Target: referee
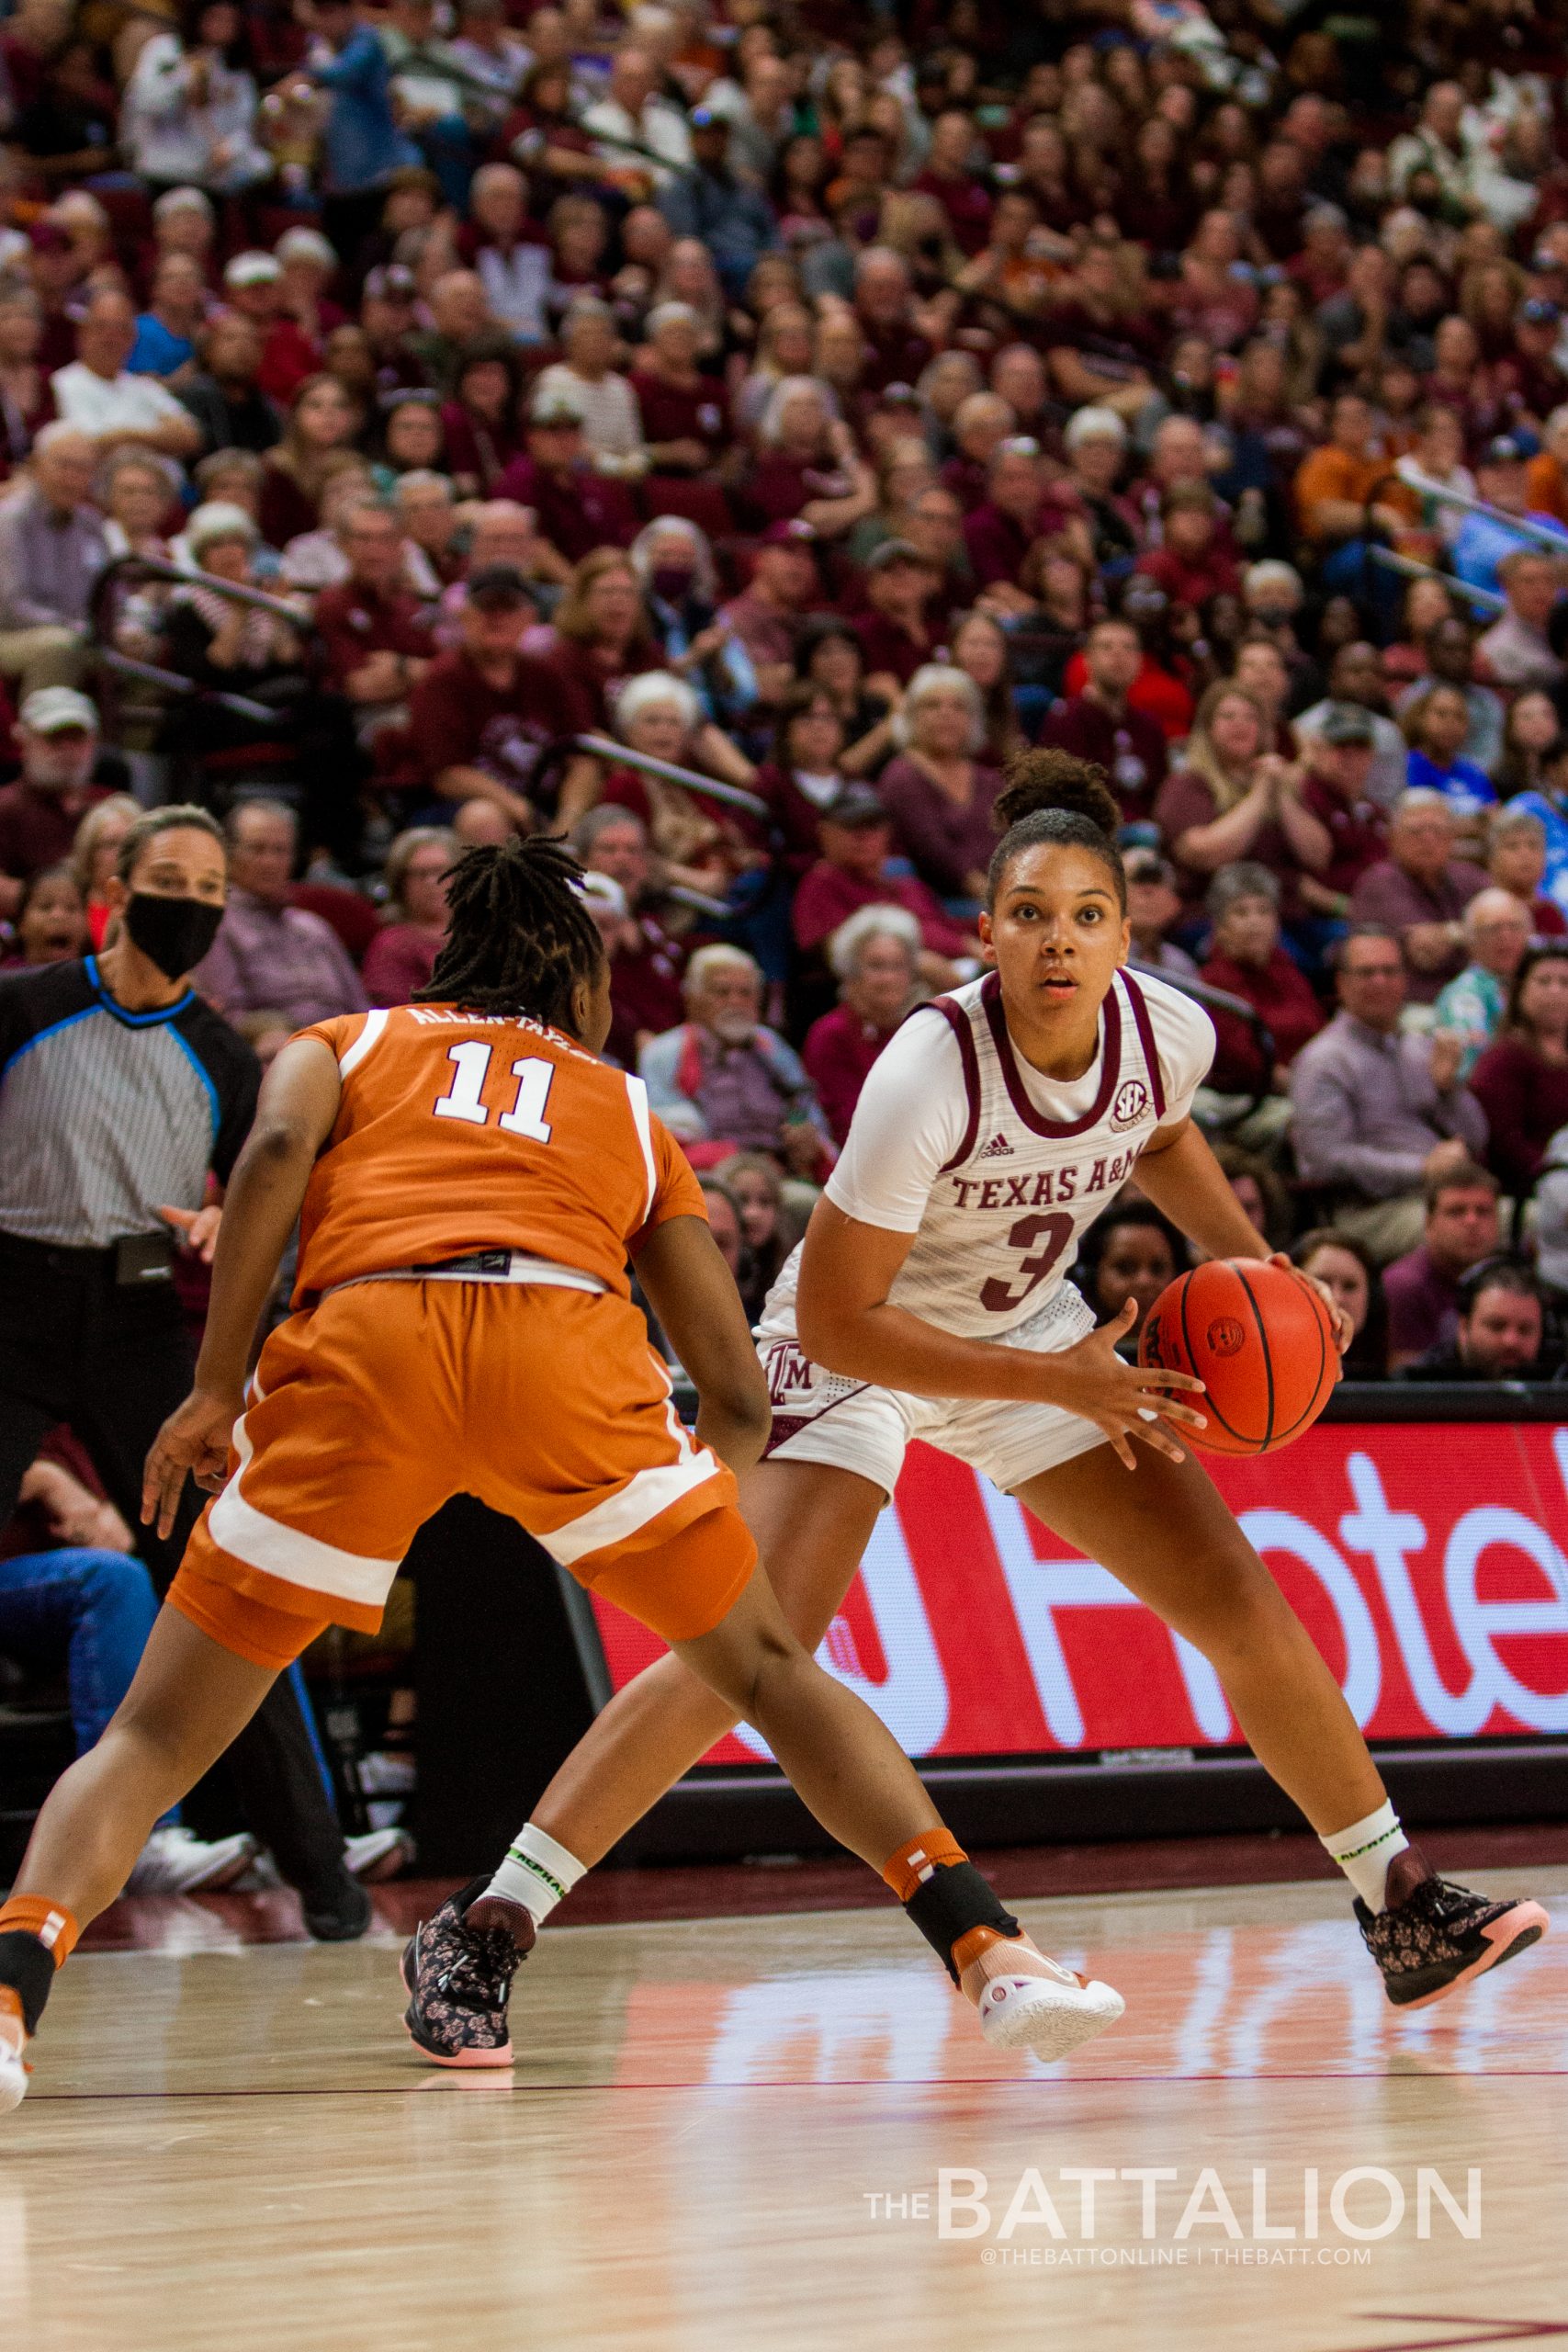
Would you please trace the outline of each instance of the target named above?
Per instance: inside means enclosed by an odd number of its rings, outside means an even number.
[[[225,1182],[254,1117],[260,1073],[252,1049],[196,995],[187,977],[213,942],[228,890],[226,850],[220,829],[203,809],[174,806],[141,816],[127,833],[105,896],[118,925],[102,954],[0,979],[0,1524],[14,1510],[22,1478],[47,1430],[66,1421],[87,1449],[114,1503],[131,1526],[140,1520],[142,1464],[164,1419],[188,1393],[194,1365],[173,1277],[175,1242],[161,1212],[175,1209],[195,1247],[208,1243],[217,1213],[201,1209],[209,1169]],[[249,1824],[300,1893],[310,1932],[333,1940],[363,1932],[370,1904],[344,1866],[342,1832],[328,1802],[295,1685],[283,1678],[230,1753]],[[160,1590],[174,1577],[196,1507],[194,1500],[166,1543],[146,1530],[141,1546]]]

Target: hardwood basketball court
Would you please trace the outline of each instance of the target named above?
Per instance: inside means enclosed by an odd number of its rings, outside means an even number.
[[[1058,2068],[992,2052],[897,1912],[886,1908],[551,1928],[517,1981],[514,2075],[456,2076],[425,2067],[401,2035],[395,1961],[411,1894],[386,1890],[374,1936],[354,1948],[249,1942],[233,1901],[141,1906],[131,1930],[158,1949],[78,1956],[51,2002],[29,2099],[0,2130],[0,2346],[38,2352],[446,2352],[456,2344],[707,2352],[1091,2345],[1107,2352],[1399,2352],[1568,2339],[1561,2169],[1568,2131],[1568,1935],[1433,2010],[1400,2019],[1364,1960],[1337,1883],[1063,1897],[1018,1906],[1044,1947],[1105,1974],[1128,1996],[1123,2022]],[[1469,1873],[1488,1891],[1568,1894],[1568,1866]],[[944,2231],[938,2180],[957,2173]]]

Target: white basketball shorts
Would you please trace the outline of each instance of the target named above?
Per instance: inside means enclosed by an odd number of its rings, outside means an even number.
[[[850,1470],[881,1487],[891,1498],[908,1442],[918,1438],[969,1464],[1006,1492],[1107,1441],[1096,1426],[1060,1408],[1008,1400],[925,1398],[857,1382],[828,1372],[806,1359],[795,1337],[792,1307],[776,1308],[757,1330],[758,1351],[769,1380],[773,1417],[766,1460],[818,1463]],[[1094,1315],[1077,1289],[1066,1282],[1041,1310],[998,1338],[998,1344],[1052,1353],[1075,1343],[1094,1328]]]

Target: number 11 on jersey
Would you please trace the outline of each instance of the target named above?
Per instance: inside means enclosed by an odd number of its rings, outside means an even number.
[[[493,1052],[492,1046],[474,1039],[451,1046],[447,1057],[456,1067],[446,1092],[434,1104],[434,1115],[481,1126],[489,1123],[491,1113],[481,1098]],[[555,1073],[555,1065],[541,1057],[526,1057],[513,1062],[510,1072],[518,1084],[512,1108],[499,1114],[496,1124],[501,1130],[548,1144],[553,1130],[544,1115]]]

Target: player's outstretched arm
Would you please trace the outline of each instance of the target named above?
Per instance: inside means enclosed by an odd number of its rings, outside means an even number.
[[[314,1160],[336,1121],[342,1086],[336,1059],[321,1039],[299,1038],[283,1048],[263,1081],[255,1119],[230,1180],[214,1261],[210,1303],[192,1393],[165,1422],[149,1453],[144,1473],[141,1518],[148,1524],[156,1513],[160,1534],[169,1534],[187,1471],[210,1490],[222,1481],[231,1426],[241,1413],[252,1339],[299,1212]]]
[[[698,1392],[699,1408],[695,1426],[698,1438],[738,1473],[759,1459],[772,1426],[767,1387],[736,1284],[704,1217],[686,1216],[670,1218],[653,1230],[637,1256],[637,1272],[653,1309]]]
[[[1201,1427],[1202,1415],[1173,1398],[1174,1390],[1201,1390],[1200,1380],[1124,1363],[1114,1352],[1131,1322],[1131,1311],[1069,1348],[1049,1353],[956,1336],[891,1303],[888,1294],[916,1236],[852,1219],[824,1197],[815,1206],[805,1244],[795,1306],[800,1344],[807,1356],[833,1373],[917,1395],[1016,1400],[1058,1405],[1102,1429],[1129,1467],[1134,1459],[1126,1440],[1134,1436],[1179,1460],[1179,1449],[1162,1426],[1164,1421]]]

